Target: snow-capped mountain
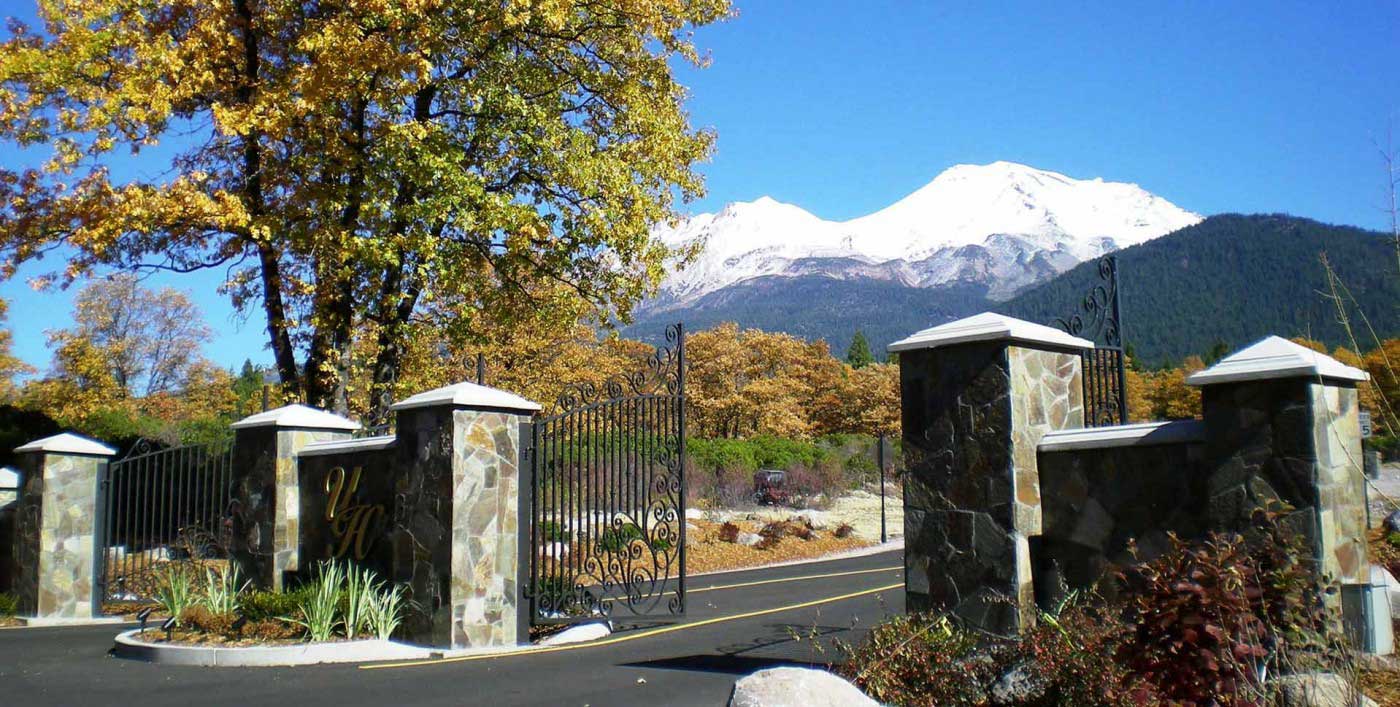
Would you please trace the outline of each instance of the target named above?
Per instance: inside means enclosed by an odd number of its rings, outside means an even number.
[[[881,211],[844,222],[826,221],[798,207],[768,198],[730,204],[717,214],[698,214],[673,227],[659,227],[655,234],[670,245],[704,244],[700,255],[686,268],[669,272],[658,297],[645,305],[653,311],[682,308],[715,291],[756,278],[818,276],[831,278],[889,280],[912,287],[931,288],[963,284],[984,285],[990,298],[1006,299],[1028,285],[1046,280],[1084,260],[1197,223],[1202,218],[1132,184],[1079,179],[1010,162],[997,162],[987,165],[960,165],[947,169],[927,185]]]

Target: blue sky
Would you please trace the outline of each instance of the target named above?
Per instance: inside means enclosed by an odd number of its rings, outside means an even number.
[[[766,194],[834,220],[858,216],[890,204],[954,164],[1011,160],[1076,176],[1134,182],[1182,206],[1201,213],[1278,211],[1378,229],[1384,227],[1384,169],[1374,145],[1392,125],[1400,148],[1400,3],[1234,2],[916,2],[809,0],[738,0],[739,17],[696,34],[714,58],[709,70],[681,69],[695,125],[714,127],[719,135],[717,156],[703,168],[710,194],[686,209],[703,212]],[[218,332],[204,353],[224,365],[269,360],[261,319],[238,322],[210,275],[152,279],[190,291]],[[36,366],[47,366],[44,331],[66,325],[72,292],[35,294],[25,284],[21,280],[0,284],[0,296],[10,300],[16,352]],[[14,14],[32,17],[27,0],[9,0],[0,14]],[[128,163],[120,167],[140,174],[146,166]]]

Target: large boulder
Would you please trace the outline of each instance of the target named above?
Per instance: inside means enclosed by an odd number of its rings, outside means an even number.
[[[729,705],[733,707],[879,707],[879,703],[871,699],[850,683],[826,671],[804,668],[785,667],[761,670],[737,681]]]
[[[1306,673],[1284,676],[1272,679],[1268,683],[1277,693],[1281,707],[1364,707],[1377,707],[1377,703],[1361,694],[1342,676],[1332,673]]]
[[[1385,530],[1391,533],[1400,533],[1400,510],[1396,510],[1388,514],[1383,523]]]

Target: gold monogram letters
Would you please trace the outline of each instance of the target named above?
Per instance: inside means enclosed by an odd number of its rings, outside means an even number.
[[[347,483],[347,473],[343,467],[335,467],[329,471],[325,483],[325,491],[329,495],[324,517],[330,524],[330,529],[334,540],[329,547],[332,558],[339,559],[353,549],[353,559],[363,560],[375,539],[370,534],[378,532],[385,515],[385,508],[381,505],[359,504],[351,505],[351,498],[358,488],[363,468],[355,467]]]

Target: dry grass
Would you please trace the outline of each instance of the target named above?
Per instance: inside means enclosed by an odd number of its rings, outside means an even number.
[[[773,530],[763,536],[765,548],[746,546],[721,539],[721,524],[692,520],[691,524],[699,528],[699,532],[691,531],[693,544],[687,548],[687,572],[691,574],[751,567],[789,561],[814,558],[868,546],[871,542],[856,536],[836,538],[829,529],[811,530],[797,522],[785,522],[781,535]],[[740,532],[760,534],[768,524],[757,521],[734,521]]]
[[[1359,678],[1361,692],[1380,705],[1400,705],[1400,671],[1392,670],[1362,670],[1359,674]]]

